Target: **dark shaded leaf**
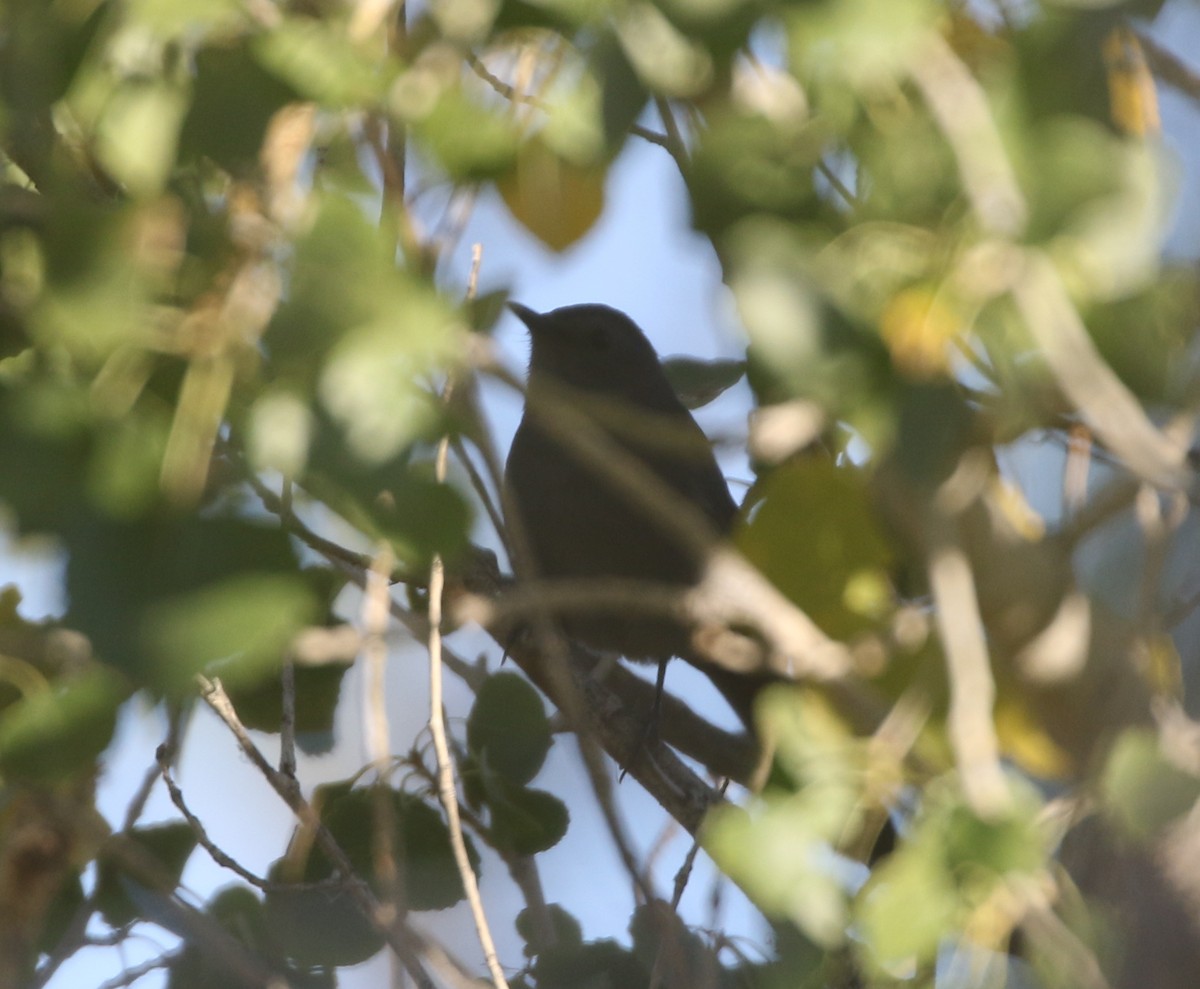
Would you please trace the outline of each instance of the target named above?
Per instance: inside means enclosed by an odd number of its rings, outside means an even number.
[[[470,751],[490,769],[517,786],[530,782],[541,768],[552,741],[548,722],[540,695],[521,677],[514,673],[499,673],[487,679],[478,693],[467,723],[467,738]]]

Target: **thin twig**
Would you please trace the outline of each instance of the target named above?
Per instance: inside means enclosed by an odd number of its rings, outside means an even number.
[[[296,720],[295,663],[289,658],[285,658],[281,672],[281,701],[282,705],[280,731],[281,744],[279,769],[284,776],[295,780],[297,767],[295,730]]]
[[[335,871],[345,877],[345,887],[363,914],[383,936],[420,989],[435,989],[434,983],[426,972],[412,944],[411,932],[406,929],[398,930],[385,921],[385,912],[367,884],[355,873],[353,865],[344,851],[322,822],[313,807],[304,799],[295,783],[274,769],[252,740],[219,680],[197,676],[201,698],[233,734],[244,754],[305,826],[312,829],[316,841],[333,865]]]
[[[676,163],[681,173],[687,173],[689,162],[689,153],[684,139],[668,100],[661,96],[655,96],[655,105],[663,122],[667,137],[665,147]]]
[[[278,882],[264,879],[242,865],[213,842],[202,823],[190,809],[180,788],[171,775],[170,769],[169,754],[164,746],[160,746],[157,754],[158,762],[157,771],[167,788],[171,801],[191,828],[198,842],[217,864],[235,873],[251,885],[264,891],[291,891],[307,889],[329,889],[344,886],[344,880],[339,877],[310,883]]]
[[[171,966],[183,951],[180,949],[148,960],[132,967],[126,969],[118,975],[100,984],[98,989],[121,989],[158,970]]]
[[[462,831],[454,770],[447,739],[443,701],[442,652],[441,629],[445,573],[441,557],[435,553],[431,566],[428,607],[429,621],[428,644],[430,680],[430,730],[433,742],[437,767],[437,790],[446,815],[452,850],[469,904],[484,957],[496,989],[507,989],[508,984],[499,962],[494,942],[483,906],[475,873],[471,865]],[[450,439],[444,435],[438,444],[435,462],[435,478],[440,485],[445,483]],[[475,244],[473,250],[473,262],[468,288],[468,298],[474,297],[481,258],[481,245]],[[454,381],[449,380],[444,390],[443,401],[449,401],[453,393]]]

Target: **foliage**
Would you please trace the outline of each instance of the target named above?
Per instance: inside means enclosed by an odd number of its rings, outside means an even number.
[[[362,583],[373,560],[322,535],[331,517],[362,535],[405,587],[415,620],[432,602],[431,568],[450,567],[452,601],[486,559],[469,544],[488,488],[445,479],[435,465],[438,440],[486,449],[488,430],[470,388],[443,385],[497,372],[486,346],[505,295],[451,290],[444,265],[473,196],[492,194],[547,251],[567,251],[604,216],[606,178],[629,141],[651,141],[677,162],[695,230],[711,241],[746,332],[746,361],[668,368],[689,407],[703,406],[745,375],[755,407],[749,442],[755,475],[735,545],[839,650],[842,672],[766,693],[758,713],[774,759],[765,785],[708,815],[698,840],[773,925],[765,959],[750,961],[717,932],[692,929],[664,902],[642,902],[623,940],[587,940],[567,906],[531,901],[514,924],[527,954],[512,983],[529,987],[968,984],[1000,963],[1050,986],[1189,986],[1200,963],[1196,869],[1184,869],[1200,767],[1181,684],[1194,679],[1171,636],[1186,613],[1163,579],[1187,546],[1194,475],[1186,453],[1195,399],[1196,267],[1162,259],[1171,188],[1157,136],[1160,86],[1195,87],[1141,31],[1160,0],[959,4],[950,0],[432,0],[427,5],[233,0],[6,0],[0,23],[0,501],[15,535],[52,538],[63,552],[68,610],[57,622],[27,622],[15,588],[0,594],[0,986],[50,978],[96,919],[118,940],[154,924],[176,940],[161,960],[170,985],[336,985],[338,969],[391,950],[412,975],[435,953],[406,926],[408,914],[447,909],[471,891],[439,795],[438,766],[419,738],[393,763],[305,795],[286,766],[263,774],[298,815],[295,834],[266,877],[239,875],[202,905],[181,894],[180,876],[203,835],[191,819],[154,827],[103,819],[95,804],[98,764],[128,704],[160,702],[176,727],[198,697],[311,752],[330,748],[342,675],[369,635],[345,644],[335,602],[347,576]],[[533,786],[553,744],[543,700],[523,676],[461,667],[475,704],[449,720],[471,871],[484,847],[518,877],[570,828],[568,799]],[[1003,465],[1005,452],[1049,440],[1069,510],[1043,519]],[[434,236],[416,213],[433,191],[450,203]],[[653,794],[689,828],[698,809],[664,787]],[[1111,537],[1119,517],[1137,548],[1114,564]],[[552,697],[554,682],[522,653],[519,665]],[[159,760],[169,774],[177,731]]]

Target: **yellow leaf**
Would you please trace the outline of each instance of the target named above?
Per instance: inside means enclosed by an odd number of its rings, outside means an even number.
[[[948,374],[950,355],[949,343],[959,335],[962,323],[957,315],[932,286],[924,285],[906,289],[894,295],[885,307],[880,320],[880,332],[898,369],[911,378],[921,381]]]
[[[1123,25],[1113,29],[1105,38],[1102,47],[1107,74],[1111,116],[1114,124],[1124,133],[1136,137],[1144,137],[1160,132],[1161,126],[1155,83],[1140,42],[1133,31]]]
[[[996,731],[1003,753],[1026,772],[1043,779],[1063,779],[1069,777],[1075,770],[1074,760],[1041,727],[1017,697],[1002,690],[995,706],[994,716]]]
[[[539,139],[533,137],[520,148],[514,168],[496,184],[498,189],[513,216],[527,229],[554,251],[562,251],[574,243],[590,230],[603,210],[606,172],[603,166],[581,167],[558,155]]]

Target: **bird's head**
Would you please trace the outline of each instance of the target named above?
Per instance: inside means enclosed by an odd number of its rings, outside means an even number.
[[[599,304],[572,305],[541,314],[517,303],[509,303],[510,308],[528,328],[531,340],[530,383],[535,386],[539,378],[550,378],[570,388],[623,398],[634,404],[657,406],[670,388],[654,348],[636,323],[618,310]]]

